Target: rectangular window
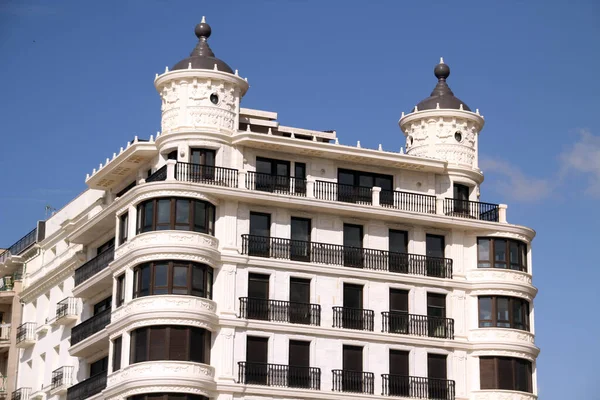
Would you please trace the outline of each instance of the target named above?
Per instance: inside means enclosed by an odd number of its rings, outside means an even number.
[[[247,336],[246,357],[246,368],[245,373],[246,383],[253,384],[266,384],[268,375],[268,338],[263,337]]]
[[[159,199],[157,202],[157,213],[156,226],[156,230],[166,230],[170,229],[171,213],[171,199]]]
[[[343,290],[343,305],[347,308],[362,309],[363,305],[363,286],[354,284],[344,283]]]
[[[394,350],[390,350],[389,355],[389,381],[388,385],[389,395],[401,397],[410,397],[410,392],[409,363],[409,351]]]
[[[108,357],[105,357],[93,363],[90,366],[90,377],[106,372],[108,369]]]
[[[114,248],[115,238],[113,237],[106,242],[100,245],[97,249],[97,254],[100,254],[108,250],[112,250]]]
[[[119,338],[114,339],[113,343],[112,366],[112,371],[118,371],[121,367],[122,342],[122,337],[117,337]]]
[[[204,363],[208,364],[211,360],[207,357],[210,355],[210,335],[207,335],[205,331],[196,329],[191,331],[190,346],[190,361]],[[208,336],[209,344],[208,350],[207,352],[206,343],[207,338]]]
[[[215,167],[215,150],[200,148],[191,148],[190,151],[190,161],[192,164],[208,166]]]
[[[427,319],[428,337],[446,338],[448,333],[447,331],[448,327],[446,324],[446,295],[434,293],[427,293]]]
[[[248,245],[248,253],[250,256],[269,257],[270,253],[270,244],[271,218],[270,214],[251,212],[250,215],[250,229],[249,233],[250,235]]]
[[[390,289],[389,298],[389,310],[395,312],[401,312],[408,313],[409,310],[408,305],[408,300],[409,292],[408,290],[394,289]]]
[[[190,230],[190,200],[184,199],[177,199],[175,203],[175,230]]]
[[[445,257],[445,237],[440,235],[426,234],[426,254],[427,258],[426,263],[426,269],[427,276],[440,277],[447,277],[446,264],[444,257]]]
[[[128,216],[129,216],[128,212],[126,212],[120,216],[119,227],[119,244],[122,244],[128,241],[128,228],[129,220]]]
[[[305,218],[291,217],[291,232],[290,255],[291,259],[297,261],[310,261],[311,239],[311,220]]]
[[[290,368],[295,367],[303,367],[308,368],[310,365],[310,341],[289,340],[289,364]]]
[[[478,238],[477,244],[478,246],[478,268],[500,268],[505,269],[509,268],[513,270],[527,272],[527,244],[516,240],[500,238]]]
[[[153,295],[160,295],[168,293],[169,277],[169,263],[155,263],[154,266],[154,282],[152,291]]]
[[[172,294],[186,294],[189,292],[188,285],[189,280],[188,276],[189,272],[189,268],[187,264],[181,265],[174,264],[173,267],[172,290]]]
[[[404,231],[389,229],[389,268],[390,272],[403,273],[408,273],[409,260],[408,251],[408,232]]]
[[[116,279],[117,290],[116,291],[116,306],[117,308],[121,306],[124,302],[125,300],[125,275],[124,273],[119,276]]]
[[[479,327],[489,327],[493,326],[493,303],[491,297],[479,297]]]
[[[251,273],[249,274],[248,287],[247,314],[249,319],[269,320],[269,305],[268,301],[269,295],[269,275]]]
[[[148,360],[148,328],[141,328],[143,329],[138,329],[131,334],[131,347],[134,351],[132,355],[133,355],[131,363],[136,363],[146,361]]]
[[[289,314],[290,322],[293,323],[310,324],[311,320],[310,295],[310,279],[297,278],[293,277],[290,280],[290,307]]]
[[[434,399],[448,399],[448,389],[447,385],[441,384],[440,380],[447,380],[447,355],[434,354],[428,353],[427,358],[428,375],[429,380],[428,384],[429,398]]]
[[[364,263],[364,256],[362,247],[363,245],[363,227],[359,225],[348,224],[344,224],[343,229],[344,262],[344,266],[358,268],[362,268]]]
[[[490,240],[486,238],[478,238],[478,268],[488,268],[491,266],[490,259]]]
[[[138,220],[143,221],[141,228],[141,232],[147,232],[153,230],[154,210],[154,201],[150,200],[144,204],[144,207],[140,208],[141,212],[143,209],[143,216]]]
[[[193,265],[192,274],[192,294],[200,297],[204,297],[204,289],[205,271],[202,267],[197,265]]]
[[[350,371],[363,372],[363,347],[357,346],[343,345],[343,371]]]
[[[112,296],[104,299],[94,305],[94,315],[96,315],[101,312],[111,308],[112,298]]]
[[[480,296],[478,300],[479,302],[479,327],[495,327],[510,328],[524,330],[529,330],[529,303],[526,299],[522,299],[514,297],[492,296]]]

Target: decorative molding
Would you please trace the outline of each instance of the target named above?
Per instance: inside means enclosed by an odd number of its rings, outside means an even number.
[[[538,397],[536,395],[522,392],[509,391],[505,390],[484,390],[473,392],[472,400],[537,400]]]
[[[467,271],[467,280],[478,281],[501,281],[510,283],[511,282],[520,282],[531,285],[532,283],[532,276],[528,273],[506,269],[481,268],[479,269],[471,270]]]
[[[133,316],[137,314],[144,313],[173,312],[173,315],[180,316],[187,313],[192,314],[203,314],[208,313],[216,316],[216,303],[208,299],[194,296],[178,295],[154,295],[134,299],[125,304],[112,312],[111,323],[115,324],[125,317]]]
[[[528,360],[535,363],[535,357],[531,353],[508,350],[476,350],[471,353],[471,355],[477,357],[486,356],[490,356],[511,357],[520,358]]]
[[[531,332],[507,328],[479,328],[470,331],[469,341],[478,342],[500,342],[505,343],[512,342],[530,344],[534,345],[534,336]]]
[[[493,295],[501,295],[515,297],[523,298],[529,300],[527,301],[532,301],[534,296],[529,293],[525,291],[519,290],[514,290],[492,289],[477,289],[479,290],[474,290],[469,293],[474,296]]]
[[[189,231],[154,231],[138,234],[126,243],[118,247],[115,251],[115,261],[126,254],[141,248],[155,248],[156,246],[165,247],[185,247],[197,249],[199,248],[217,251],[219,242],[217,238],[202,233]]]

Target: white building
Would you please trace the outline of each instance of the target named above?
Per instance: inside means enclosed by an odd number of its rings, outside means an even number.
[[[478,139],[485,120],[453,95],[445,82],[451,70],[442,62],[434,70],[439,82],[431,95],[398,121],[406,139],[406,154],[338,144],[336,132],[308,130],[281,125],[275,112],[240,108],[249,83],[213,54],[207,42],[211,29],[204,21],[194,29],[199,41],[191,55],[155,78],[154,84],[162,100],[162,131],[148,140],[133,139],[86,178],[87,190],[45,222],[45,238],[35,245],[39,252],[25,263],[22,322],[16,337],[20,349],[14,399],[212,399],[379,399],[384,397],[489,400],[536,399],[536,358],[540,350],[535,346],[531,250],[534,230],[507,222],[507,206],[478,202],[483,175],[478,168]]]

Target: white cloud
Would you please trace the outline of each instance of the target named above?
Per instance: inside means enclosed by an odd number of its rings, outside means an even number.
[[[524,202],[534,202],[545,198],[552,192],[553,188],[550,180],[528,176],[522,172],[519,168],[508,162],[500,159],[496,159],[482,157],[480,161],[480,166],[484,173],[490,172],[501,176],[505,179],[498,180],[494,182],[495,190],[507,196],[512,200]]]
[[[568,175],[575,175],[579,176],[584,175],[587,179],[585,193],[595,197],[600,197],[600,136],[594,135],[590,132],[586,130],[579,131],[579,140],[573,143],[571,147],[566,150],[560,155],[561,169],[560,174],[563,179]]]

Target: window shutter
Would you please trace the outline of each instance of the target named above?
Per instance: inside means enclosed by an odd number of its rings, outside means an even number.
[[[495,368],[495,357],[480,357],[480,390],[491,389],[496,389]]]
[[[191,328],[190,347],[190,361],[198,362],[208,364],[205,350],[206,344],[205,339],[205,335],[211,336],[208,332],[202,329],[196,328]]]
[[[149,346],[149,361],[162,360],[167,360],[167,327],[163,326],[154,326],[149,329],[150,333],[149,338],[150,345]]]
[[[121,362],[122,342],[122,337],[117,337],[113,342],[113,355],[112,359],[113,363],[113,369],[112,367],[113,372],[119,370],[121,366]]]
[[[497,361],[498,386],[497,389],[509,390],[513,390],[514,386],[514,372],[513,365],[514,367],[513,358],[499,357],[498,356]]]
[[[188,336],[189,328],[183,327],[170,327],[169,350],[169,360],[177,360],[188,361]]]
[[[141,328],[134,331],[133,340],[134,338],[134,346],[132,346],[133,352],[134,350],[133,361],[134,363],[147,361],[148,354],[147,356],[148,334],[148,328]]]

